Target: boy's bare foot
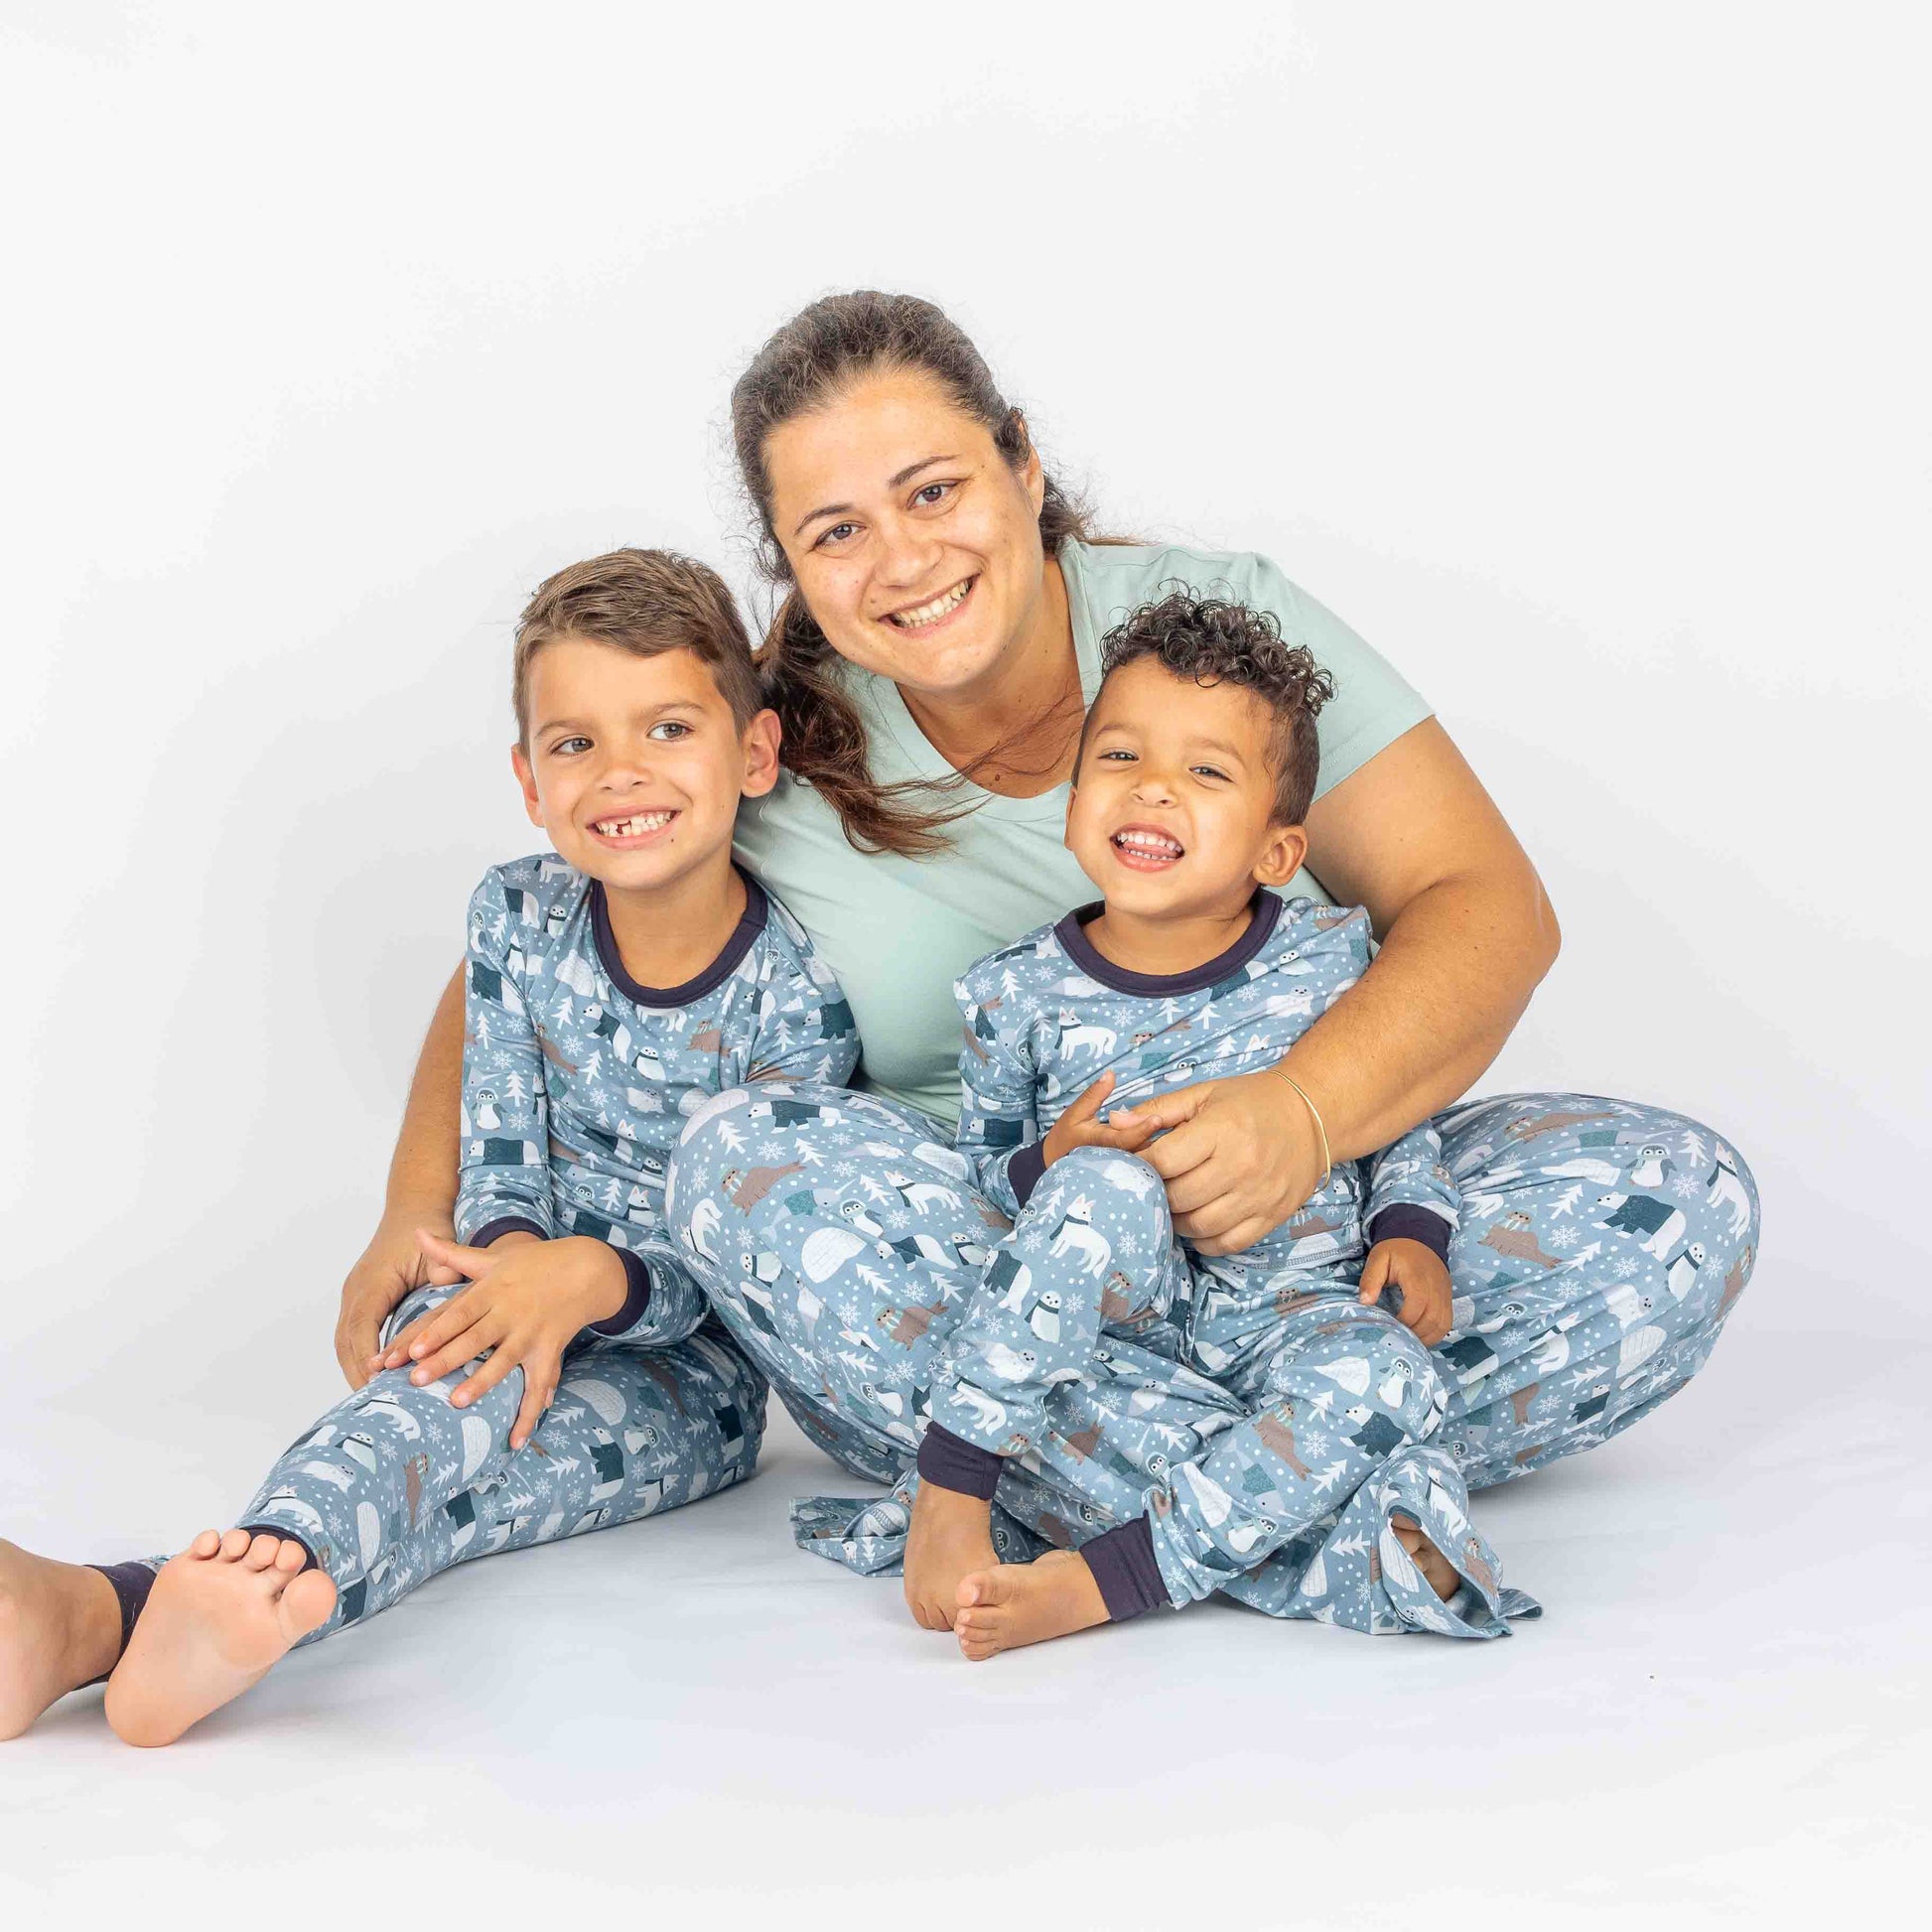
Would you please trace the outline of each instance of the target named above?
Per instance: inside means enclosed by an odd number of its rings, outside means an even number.
[[[1392,1515],[1389,1521],[1400,1543],[1442,1600],[1448,1601],[1460,1587],[1463,1581],[1448,1560],[1424,1534],[1420,1528],[1405,1519]]]
[[[1048,1552],[1030,1564],[996,1566],[965,1578],[959,1589],[955,1628],[962,1651],[970,1661],[983,1661],[1000,1651],[1066,1635],[1110,1620],[1097,1583],[1085,1560],[1074,1552]]]
[[[0,1740],[20,1735],[54,1701],[111,1670],[120,1647],[120,1610],[112,1584],[97,1570],[40,1557],[0,1539]]]
[[[937,1631],[953,1628],[961,1580],[971,1573],[998,1566],[999,1559],[991,1538],[989,1502],[922,1481],[914,1497],[903,1564],[903,1596],[920,1626]]]
[[[224,1535],[208,1530],[163,1568],[106,1691],[107,1720],[123,1740],[143,1747],[170,1744],[199,1721],[254,1685],[299,1639],[325,1622],[337,1601],[336,1585],[320,1570],[301,1571],[305,1553],[296,1542],[231,1529]]]

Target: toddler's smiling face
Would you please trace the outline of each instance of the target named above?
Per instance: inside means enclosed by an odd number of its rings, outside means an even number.
[[[1123,664],[1108,677],[1094,705],[1068,810],[1065,842],[1113,910],[1150,918],[1227,916],[1247,901],[1257,884],[1281,885],[1294,875],[1307,849],[1303,830],[1274,822],[1279,778],[1271,758],[1272,711],[1254,691],[1225,683],[1204,684],[1175,674],[1151,657]]]

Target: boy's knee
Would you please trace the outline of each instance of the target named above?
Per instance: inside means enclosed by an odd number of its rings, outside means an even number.
[[[1441,1428],[1449,1395],[1429,1349],[1394,1316],[1379,1309],[1357,1308],[1341,1325],[1341,1332],[1329,1338],[1329,1349],[1312,1365],[1341,1389],[1344,1401],[1383,1413],[1414,1441],[1426,1441]]]
[[[1064,1214],[1080,1199],[1086,1199],[1092,1212],[1118,1227],[1153,1230],[1162,1241],[1170,1237],[1171,1222],[1164,1182],[1156,1170],[1139,1156],[1105,1148],[1088,1146],[1076,1148],[1052,1163],[1028,1205],[1044,1205]]]

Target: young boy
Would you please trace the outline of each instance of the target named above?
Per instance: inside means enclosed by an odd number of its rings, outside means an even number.
[[[773,786],[779,739],[727,587],[704,566],[663,552],[624,550],[573,566],[544,583],[521,618],[514,656],[515,768],[528,812],[555,850],[491,869],[471,899],[457,1241],[421,1237],[442,1288],[419,1288],[397,1307],[367,1382],[286,1451],[225,1537],[207,1530],[181,1557],[105,1569],[118,1602],[123,1647],[106,1690],[109,1722],[130,1742],[163,1744],[255,1682],[291,1645],[383,1608],[427,1576],[465,1558],[618,1523],[713,1492],[752,1473],[761,1435],[764,1385],[715,1325],[663,1219],[665,1163],[689,1115],[719,1091],[774,1075],[841,1084],[859,1056],[851,1010],[796,923],[731,861],[737,803]],[[21,1709],[0,1712],[8,1735],[72,1683],[29,1637],[2,1674]],[[71,1579],[8,1546],[6,1580],[21,1601],[55,1605]]]
[[[1065,841],[1105,898],[978,962],[955,988],[966,1022],[959,1142],[984,1192],[1017,1218],[949,1341],[935,1379],[905,1559],[908,1597],[945,1590],[960,1553],[985,1547],[990,1502],[1004,1459],[1041,1447],[1052,1388],[1105,1367],[1107,1335],[1129,1336],[1221,1384],[1249,1410],[1199,1460],[1167,1469],[1143,1516],[1066,1553],[957,1577],[955,1633],[970,1657],[1202,1597],[1331,1517],[1374,1475],[1437,1431],[1449,1396],[1427,1352],[1451,1326],[1449,1248],[1459,1206],[1433,1128],[1420,1127],[1371,1160],[1332,1167],[1295,1219],[1239,1254],[1202,1258],[1173,1237],[1163,1180],[1136,1153],[1178,1118],[1173,1088],[1269,1068],[1297,1091],[1325,1166],[1325,1131],[1282,1056],[1369,965],[1367,913],[1277,897],[1302,864],[1316,767],[1315,715],[1333,687],[1306,650],[1285,645],[1265,616],[1178,594],[1137,613],[1108,638],[1103,677],[1078,752]],[[1365,1569],[1416,1563],[1451,1611],[1411,1607],[1411,1622],[1462,1634],[1497,1634],[1504,1625],[1458,1587],[1458,1571],[1494,1580],[1496,1563],[1440,1480],[1431,1531],[1454,1549],[1452,1566],[1412,1521],[1357,1552]]]

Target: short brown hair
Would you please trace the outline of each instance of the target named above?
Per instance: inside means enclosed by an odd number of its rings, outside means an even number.
[[[754,662],[750,640],[732,594],[721,578],[705,564],[671,551],[624,548],[573,564],[542,582],[521,614],[515,634],[512,697],[520,739],[527,743],[529,674],[533,659],[545,645],[570,637],[606,644],[645,658],[678,648],[687,648],[707,665],[741,732],[764,705],[762,682]]]
[[[1318,770],[1317,713],[1334,694],[1333,676],[1318,666],[1309,648],[1284,642],[1276,617],[1230,601],[1198,597],[1182,587],[1133,613],[1102,639],[1102,683],[1087,714],[1076,755],[1075,783],[1106,680],[1124,665],[1152,656],[1173,674],[1206,686],[1227,683],[1253,692],[1273,714],[1267,757],[1278,782],[1271,823],[1301,825],[1312,803]]]

